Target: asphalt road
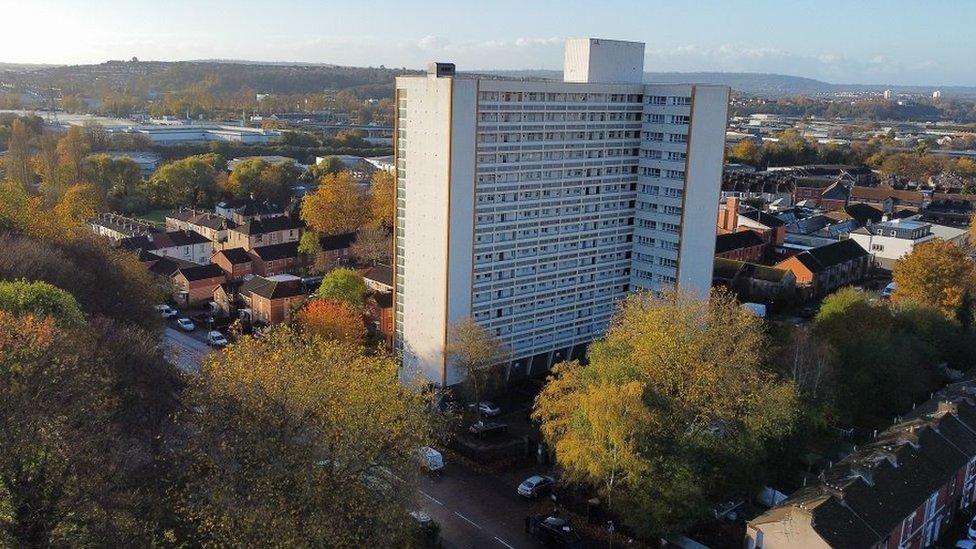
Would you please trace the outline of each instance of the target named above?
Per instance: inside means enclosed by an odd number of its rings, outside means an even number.
[[[163,341],[165,358],[186,373],[194,374],[199,373],[201,361],[211,352],[211,347],[206,343],[185,332],[167,326],[164,332]]]
[[[531,501],[517,495],[516,488],[521,481],[533,474],[547,472],[540,468],[524,467],[498,474],[484,474],[473,471],[458,463],[448,461],[443,472],[438,476],[423,476],[420,482],[420,507],[440,524],[442,545],[446,548],[504,548],[517,549],[538,547],[538,543],[531,535],[525,532],[525,517],[530,514],[551,510],[552,506],[546,497]]]

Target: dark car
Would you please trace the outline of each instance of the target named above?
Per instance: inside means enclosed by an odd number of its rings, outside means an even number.
[[[471,425],[469,428],[470,433],[480,436],[487,436],[500,434],[507,431],[508,425],[504,423],[480,420]]]
[[[810,305],[804,307],[800,309],[799,314],[800,317],[806,319],[811,319],[815,317],[819,311],[819,307],[815,305]]]
[[[555,516],[537,515],[530,518],[530,531],[543,546],[574,549],[579,549],[584,547],[582,539],[567,519]]]

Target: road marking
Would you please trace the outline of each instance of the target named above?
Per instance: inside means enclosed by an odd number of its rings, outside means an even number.
[[[509,548],[510,549],[515,549],[513,546],[507,543],[501,539],[496,536],[494,539],[503,545]]]
[[[482,527],[476,523],[472,521],[466,517],[455,511],[454,514],[470,524],[474,526],[479,529],[482,529]]]
[[[420,493],[435,503],[443,506],[443,503],[438,500],[432,496],[421,490],[419,490]]]

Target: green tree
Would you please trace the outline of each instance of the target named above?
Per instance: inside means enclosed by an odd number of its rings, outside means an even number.
[[[611,488],[618,503],[615,508],[629,526],[646,535],[679,531],[707,513],[708,506],[756,487],[755,471],[768,443],[789,434],[796,418],[797,397],[793,383],[779,380],[761,365],[766,343],[761,320],[743,310],[730,294],[719,291],[706,300],[690,294],[671,292],[659,298],[643,292],[625,299],[606,337],[590,346],[588,366],[566,361],[554,367],[553,378],[536,399],[534,417],[540,421],[545,439],[556,451],[557,461],[570,477],[584,481],[609,497]]]
[[[161,166],[145,184],[144,190],[151,203],[158,206],[178,207],[183,206],[211,206],[218,195],[217,177],[224,159],[215,154],[206,154],[187,157]]]
[[[302,235],[299,241],[298,251],[301,255],[307,266],[314,266],[316,263],[322,250],[318,234],[313,231],[305,231]]]
[[[315,294],[316,298],[332,301],[345,302],[360,311],[364,304],[366,289],[364,280],[355,270],[343,267],[334,269],[325,275]]]
[[[84,316],[77,301],[71,294],[43,281],[33,281],[17,280],[15,281],[0,281],[0,309],[16,316],[31,314],[38,318],[51,317],[60,325],[66,327],[77,327],[84,324]]]
[[[27,124],[19,118],[15,118],[11,125],[11,130],[6,153],[3,157],[3,165],[5,169],[7,178],[26,189],[32,184],[33,174],[30,163],[30,143],[32,138],[30,130]]]
[[[67,132],[60,138],[57,144],[59,179],[62,184],[70,184],[82,182],[84,175],[84,159],[92,148],[88,136],[83,128],[78,126],[71,126]]]
[[[211,356],[198,377],[192,379],[187,400],[188,413],[185,424],[193,434],[179,463],[186,474],[179,512],[197,525],[199,544],[221,546],[303,546],[356,547],[405,546],[410,527],[408,511],[414,504],[417,469],[416,452],[429,438],[426,394],[400,385],[393,359],[362,355],[358,348],[317,337],[305,337],[287,328],[278,328],[260,338],[246,337],[224,351]]]

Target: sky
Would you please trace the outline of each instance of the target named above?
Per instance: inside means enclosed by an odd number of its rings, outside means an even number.
[[[343,65],[421,68],[432,60],[456,62],[459,70],[516,69],[561,69],[563,39],[571,37],[592,37],[646,42],[645,71],[703,71],[779,73],[849,84],[976,85],[976,0],[812,0],[661,1],[653,0],[483,0],[371,0],[232,0],[0,0],[0,14],[5,22],[0,33],[0,62],[73,64],[96,63],[111,59],[171,60],[224,59],[329,63]]]

